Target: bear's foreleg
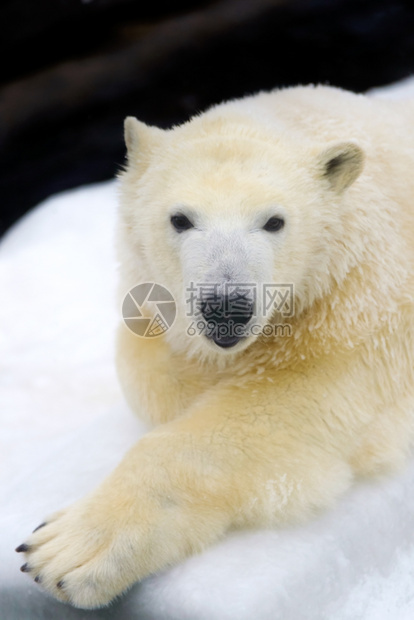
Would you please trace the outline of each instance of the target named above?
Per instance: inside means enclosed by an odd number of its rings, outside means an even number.
[[[137,581],[178,562],[212,544],[232,528],[248,526],[265,526],[299,519],[329,503],[350,484],[351,475],[344,449],[349,420],[343,423],[343,435],[330,429],[332,415],[340,418],[340,407],[349,404],[346,399],[338,399],[338,412],[324,409],[323,393],[311,376],[305,378],[300,374],[280,373],[278,387],[265,380],[247,381],[240,389],[226,383],[201,397],[181,418],[161,426],[146,436],[132,448],[121,463],[94,493],[51,518],[27,540],[22,550],[27,552],[26,571],[59,599],[83,608],[93,608],[105,605]],[[340,435],[340,444],[333,438]]]

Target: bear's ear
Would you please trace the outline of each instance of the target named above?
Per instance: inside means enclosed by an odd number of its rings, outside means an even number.
[[[156,127],[149,126],[133,117],[126,117],[124,124],[124,137],[130,163],[147,152],[149,152],[161,141],[164,131]]]
[[[319,157],[319,170],[322,171],[322,176],[327,179],[332,189],[340,193],[350,186],[358,177],[362,171],[364,163],[364,154],[361,148],[355,144],[350,142],[343,142],[330,147],[323,152]]]

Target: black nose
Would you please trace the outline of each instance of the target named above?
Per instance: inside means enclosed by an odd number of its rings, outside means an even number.
[[[245,337],[245,327],[252,318],[254,311],[254,302],[242,296],[237,296],[218,295],[213,297],[204,298],[200,304],[200,310],[206,322],[207,326],[206,336],[211,339],[219,346],[225,348],[232,347]]]
[[[242,325],[246,325],[253,315],[254,305],[252,301],[240,296],[232,297],[225,295],[220,296],[216,296],[203,299],[200,305],[201,312],[204,318],[208,322],[213,322],[217,324],[226,324],[232,321]]]

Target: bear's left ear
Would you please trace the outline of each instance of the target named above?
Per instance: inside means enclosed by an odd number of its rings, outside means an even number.
[[[327,179],[332,189],[340,193],[350,186],[358,177],[362,171],[364,163],[364,153],[360,147],[353,143],[349,142],[344,142],[331,146],[319,155],[319,170],[324,178]]]

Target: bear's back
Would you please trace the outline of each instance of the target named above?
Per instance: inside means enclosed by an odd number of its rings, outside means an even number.
[[[219,119],[231,123],[237,122],[254,127],[269,139],[280,136],[283,140],[318,142],[318,143],[345,140],[355,140],[365,149],[370,151],[373,145],[375,150],[386,145],[388,150],[394,146],[400,148],[411,148],[412,142],[406,127],[414,122],[414,101],[404,101],[384,100],[379,97],[358,94],[332,87],[320,85],[316,86],[300,86],[260,93],[215,106],[199,119],[206,123],[215,122]]]

